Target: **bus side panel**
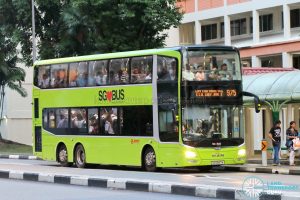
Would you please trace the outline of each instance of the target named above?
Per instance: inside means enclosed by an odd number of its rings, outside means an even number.
[[[158,152],[156,152],[157,158],[158,156],[157,162],[157,166],[160,167],[178,167],[182,166],[182,148],[180,144],[178,143],[160,143]]]

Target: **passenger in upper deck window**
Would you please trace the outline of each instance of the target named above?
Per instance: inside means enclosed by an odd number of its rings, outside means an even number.
[[[88,77],[88,73],[86,72],[82,73],[78,76],[76,83],[77,81],[77,86],[81,87],[85,87],[87,85]]]
[[[106,77],[107,79],[106,75],[104,75],[102,71],[98,71],[96,76],[95,77],[95,84],[98,86],[107,84],[106,83]]]
[[[195,76],[195,80],[200,81],[204,81],[206,79],[205,74],[205,73],[202,66],[200,66],[200,68],[199,66]]]
[[[140,78],[138,66],[136,64],[133,68],[131,75],[131,82],[136,83],[134,82],[138,82]]]
[[[186,64],[186,67],[182,74],[183,78],[183,80],[193,81],[195,79],[195,75],[194,74],[191,70],[191,66],[188,64]]]
[[[117,84],[116,80],[115,79],[115,75],[114,71],[109,71],[109,84]]]
[[[78,74],[77,70],[70,70],[69,74],[69,78],[70,82],[69,80],[69,86],[72,87],[76,87],[77,85],[76,81],[77,79],[77,74]]]
[[[147,70],[146,73],[145,81],[149,82],[149,79],[151,82],[152,76],[151,71],[149,70]]]
[[[116,82],[121,83],[127,83],[128,81],[128,75],[126,70],[124,69],[125,70],[120,69],[118,72],[118,74],[116,78]]]
[[[228,71],[227,66],[227,64],[225,63],[221,65],[221,70],[219,71],[220,79],[221,80],[232,80],[232,74]]]
[[[220,77],[219,74],[218,68],[215,64],[213,67],[212,65],[211,73],[210,71],[209,78],[211,80],[219,80]]]
[[[50,81],[48,76],[45,72],[42,76],[42,78],[41,78],[39,83],[39,87],[44,88],[48,88],[49,86],[49,81]]]
[[[158,80],[171,80],[171,77],[169,71],[167,70],[167,66],[161,66],[159,67],[160,71],[158,73]]]
[[[56,71],[56,76],[54,82],[54,86],[55,88],[59,88],[66,87],[66,74],[64,69],[61,69]]]

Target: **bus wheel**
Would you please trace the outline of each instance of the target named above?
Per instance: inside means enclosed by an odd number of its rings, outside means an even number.
[[[57,158],[58,162],[62,165],[60,166],[67,167],[71,166],[72,163],[69,163],[68,160],[68,154],[66,146],[63,144],[64,145],[60,145],[58,152]]]
[[[154,151],[153,148],[147,148],[144,153],[143,160],[143,165],[146,171],[153,172],[157,170],[156,163],[156,156]]]
[[[198,169],[200,172],[206,172],[211,170],[212,168],[213,167],[208,165],[206,166],[199,166]]]
[[[84,168],[86,165],[86,158],[85,151],[82,145],[77,145],[75,152],[74,158],[76,166],[79,168]]]

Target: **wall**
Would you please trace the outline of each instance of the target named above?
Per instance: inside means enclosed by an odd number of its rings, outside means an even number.
[[[32,83],[33,71],[32,67],[28,68],[21,65],[18,66],[21,67],[26,71],[26,76],[25,80],[21,85],[27,90],[28,96],[24,98],[20,96],[17,92],[6,88],[6,100],[4,105],[5,109],[5,114],[6,118],[1,125],[0,130],[4,139],[11,140],[23,144],[32,145],[32,104],[31,106],[32,100]]]

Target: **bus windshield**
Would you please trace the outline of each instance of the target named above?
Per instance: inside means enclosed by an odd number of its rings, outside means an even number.
[[[243,132],[243,121],[242,119],[243,111],[241,106],[223,105],[214,106],[196,105],[186,105],[182,111],[182,134],[184,144],[193,144],[197,146],[205,147],[205,144],[210,144],[211,146],[211,141],[215,139],[220,141],[228,139],[227,141],[232,141],[235,139],[243,140],[244,137]],[[234,143],[227,142],[227,144],[221,146],[230,146],[236,144]]]
[[[224,81],[237,80],[241,80],[241,70],[239,56],[236,51],[224,51],[202,50],[189,50],[187,54],[187,62],[183,68],[182,77],[184,81]]]

